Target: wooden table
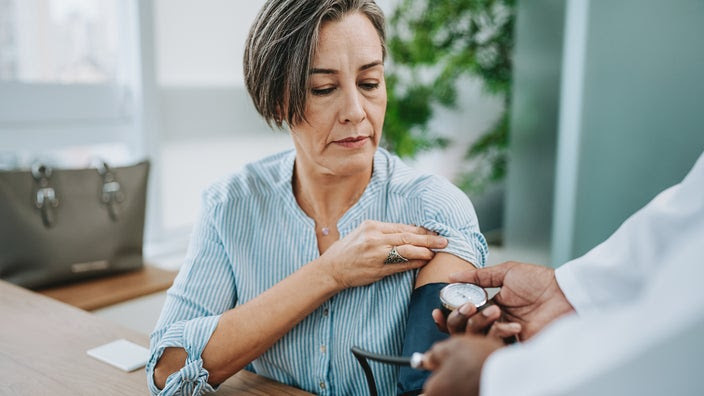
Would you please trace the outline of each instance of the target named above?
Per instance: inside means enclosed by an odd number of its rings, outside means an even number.
[[[148,336],[122,327],[74,307],[0,280],[0,394],[5,395],[141,395],[148,394],[144,369],[127,373],[87,356],[86,350],[120,338],[124,338],[137,344],[148,347]],[[243,370],[222,384],[218,395],[310,395],[305,392],[247,372]]]
[[[144,267],[134,271],[94,279],[90,279],[65,285],[38,290],[39,293],[85,310],[90,311],[168,289],[172,284],[177,272],[160,269],[146,264]]]

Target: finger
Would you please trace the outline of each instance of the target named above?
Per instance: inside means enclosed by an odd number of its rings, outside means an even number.
[[[461,307],[462,311],[458,309],[453,311],[448,315],[447,322],[447,326],[448,330],[451,335],[464,333],[469,319],[473,315],[476,313],[476,308],[472,303],[466,304]]]
[[[506,262],[501,264],[494,266],[477,269],[471,269],[457,273],[451,274],[449,278],[451,282],[462,282],[473,283],[483,287],[499,287],[503,285],[503,281],[507,272],[517,263],[513,262]]]
[[[443,341],[437,342],[424,354],[423,359],[423,368],[429,370],[433,370],[441,366],[443,362],[447,357],[452,349],[452,344],[455,342],[453,337]]]
[[[422,395],[429,396],[441,396],[450,394],[454,391],[457,392],[453,389],[445,389],[447,386],[448,378],[447,380],[449,370],[444,368],[440,368],[430,376],[423,386],[423,391]]]
[[[418,235],[437,235],[434,232],[418,226],[398,223],[392,223],[380,222],[376,224],[381,232],[390,234],[397,233],[410,233]]]
[[[442,377],[438,377],[439,374],[433,373],[423,385],[423,390],[421,395],[427,396],[431,396],[442,395],[441,390],[438,389],[439,387],[438,383],[442,383]]]
[[[488,333],[488,336],[498,337],[503,339],[518,335],[521,331],[522,328],[520,324],[515,322],[495,322],[492,326]]]
[[[396,247],[397,251],[401,256],[410,260],[414,259],[419,260],[431,260],[435,256],[435,252],[427,248],[410,245],[401,245]]]
[[[473,370],[465,368],[462,360],[457,359],[457,354],[454,356],[447,359],[442,366],[436,368],[432,373],[428,379],[423,385],[422,395],[429,396],[468,395],[475,395],[479,394],[478,385],[471,385],[479,380],[471,377],[478,376]]]
[[[497,306],[492,304],[477,314],[470,317],[467,322],[465,329],[465,333],[480,334],[484,334],[488,332],[493,323],[494,323],[501,317],[501,310]],[[473,305],[470,302],[469,305]],[[464,306],[460,308],[461,310]]]
[[[406,245],[424,247],[436,249],[440,249],[446,247],[448,242],[446,238],[435,235],[422,235],[406,232],[398,233],[386,234],[384,241],[392,246]]]
[[[445,333],[448,333],[447,325],[445,316],[440,309],[434,309],[431,314],[434,321],[436,325],[439,330]]]

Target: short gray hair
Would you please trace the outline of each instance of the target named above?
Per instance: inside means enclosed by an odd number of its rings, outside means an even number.
[[[378,33],[381,42],[383,58],[386,56],[385,31],[385,20],[383,12],[373,0],[268,0],[261,9],[251,28],[246,42],[243,65],[246,86],[257,110],[269,125],[273,124],[282,129],[284,122],[293,125],[306,119],[304,115],[309,81],[309,73],[318,42],[320,27],[324,22],[341,20],[345,15],[355,12],[362,12],[368,18]]]

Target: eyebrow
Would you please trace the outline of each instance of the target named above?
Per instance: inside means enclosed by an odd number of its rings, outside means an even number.
[[[333,69],[312,68],[309,74],[337,74],[338,72],[337,70]],[[384,64],[382,63],[384,62],[378,60],[364,65],[359,68],[358,71],[363,71],[374,67],[380,65]]]

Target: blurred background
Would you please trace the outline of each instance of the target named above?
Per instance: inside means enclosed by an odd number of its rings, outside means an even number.
[[[490,263],[513,259],[556,266],[582,254],[611,234],[625,219],[663,189],[679,181],[704,149],[704,44],[704,2],[700,0],[378,0],[389,21],[387,73],[389,95],[384,144],[418,168],[447,177],[467,193],[475,205],[481,226],[491,244]],[[97,155],[114,166],[130,164],[147,157],[152,161],[144,252],[147,263],[171,269],[179,268],[199,206],[201,191],[210,183],[256,159],[292,147],[286,132],[270,130],[258,117],[244,88],[242,73],[243,45],[250,25],[263,1],[200,0],[0,0],[0,169],[24,168],[38,159],[59,167],[84,167]],[[149,301],[147,324],[133,325],[149,333],[163,300],[158,297]],[[136,310],[133,305],[104,312],[122,322]]]

